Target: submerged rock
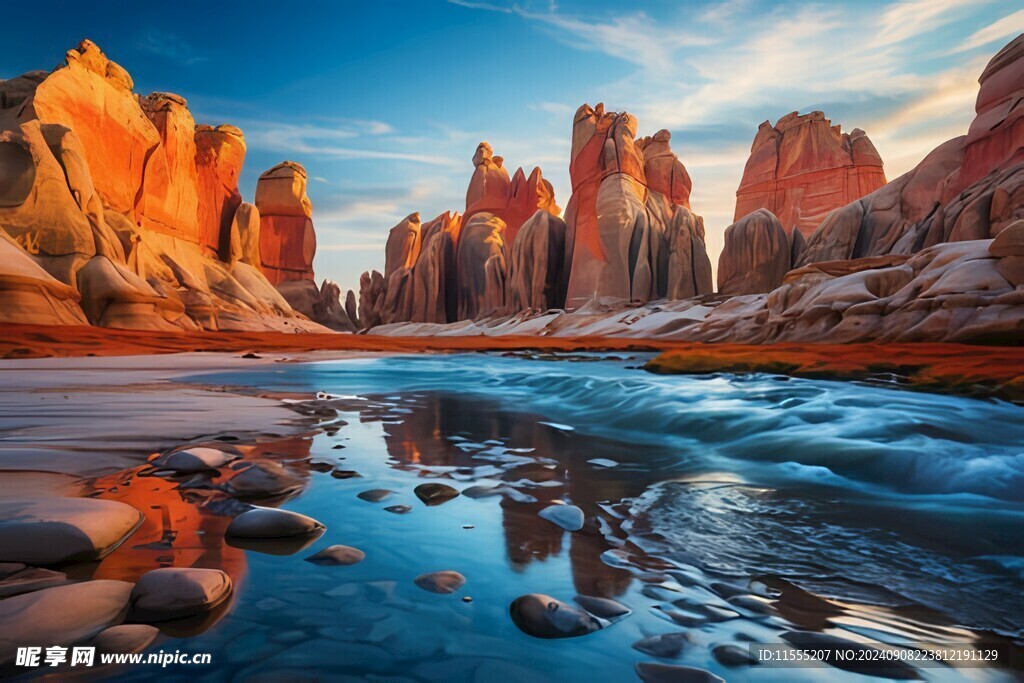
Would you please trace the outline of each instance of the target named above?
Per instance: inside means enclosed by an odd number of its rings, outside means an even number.
[[[635,670],[639,678],[645,683],[725,683],[724,679],[708,671],[692,667],[649,662],[642,662],[635,665]]]
[[[226,482],[226,487],[229,493],[238,498],[244,499],[277,497],[288,495],[298,491],[302,488],[302,482],[279,463],[269,460],[258,460],[248,463]]]
[[[395,514],[406,514],[412,511],[411,506],[402,504],[384,507],[384,510]]]
[[[436,483],[426,483],[415,487],[414,492],[417,497],[428,506],[434,506],[442,504],[451,500],[459,495],[459,491],[452,487],[444,484]]]
[[[332,545],[322,550],[311,556],[306,558],[307,562],[323,566],[348,566],[356,564],[362,561],[365,557],[365,553],[358,549],[350,546],[342,545]]]
[[[162,469],[183,473],[192,473],[219,469],[237,458],[237,456],[217,449],[202,447],[196,447],[163,454],[151,460],[151,464]]]
[[[668,633],[640,639],[632,644],[633,648],[645,654],[656,657],[665,658],[675,658],[681,655],[688,639],[685,633]]]
[[[167,567],[149,571],[140,578],[131,593],[131,619],[141,622],[159,622],[185,618],[208,612],[228,598],[232,591],[232,581],[225,572],[216,569]]]
[[[457,572],[449,570],[440,571],[421,574],[414,579],[414,583],[419,587],[430,592],[442,594],[448,594],[453,593],[466,584],[466,578],[461,574]]]
[[[0,579],[0,599],[7,597],[67,583],[68,579],[65,573],[41,568],[30,567],[21,570]]]
[[[33,565],[51,565],[74,561],[92,561],[103,557],[115,548],[136,530],[143,521],[143,515],[132,507],[119,502],[86,498],[49,498],[38,500],[18,500],[0,501],[0,562],[20,562]]]
[[[127,582],[108,580],[95,580],[44,589],[0,601],[0,666],[14,659],[18,647],[33,646],[65,646],[83,641],[122,621],[127,610],[133,585]]]
[[[922,678],[915,668],[899,660],[880,659],[873,656],[879,649],[859,642],[822,633],[807,631],[789,631],[781,635],[781,639],[792,645],[799,650],[815,650],[823,647],[840,648],[854,652],[866,653],[864,657],[856,657],[852,660],[834,660],[830,663],[837,668],[857,673],[901,680],[914,680]]]
[[[583,610],[546,595],[534,593],[521,596],[513,601],[510,606],[510,616],[518,628],[529,635],[540,638],[550,639],[582,636],[602,628],[601,623],[594,617]]]
[[[146,624],[123,624],[108,628],[99,633],[89,644],[94,647],[100,652],[109,653],[122,653],[126,654],[141,652],[148,648],[156,639],[160,632],[157,627]]]
[[[229,525],[225,533],[228,538],[249,539],[275,539],[303,537],[321,533],[326,527],[315,519],[294,512],[272,508],[254,508],[235,517]]]
[[[717,646],[712,649],[712,654],[717,661],[726,666],[756,665],[760,663],[759,659],[751,653],[749,647],[733,644],[725,644]]]
[[[551,522],[568,531],[578,531],[583,528],[585,520],[584,512],[578,507],[573,505],[552,505],[545,508],[538,513],[539,516]]]
[[[395,492],[387,489],[373,489],[361,492],[356,496],[364,501],[376,503],[381,501],[387,498]]]
[[[600,618],[610,620],[614,620],[622,618],[632,613],[630,608],[612,599],[594,596],[578,595],[573,600],[591,614]]]

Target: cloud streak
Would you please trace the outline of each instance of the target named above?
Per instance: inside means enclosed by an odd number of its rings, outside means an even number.
[[[1024,10],[1019,10],[983,28],[978,30],[953,49],[952,53],[959,53],[968,51],[991,44],[1024,32]]]

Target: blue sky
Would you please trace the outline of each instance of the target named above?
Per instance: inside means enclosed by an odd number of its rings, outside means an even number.
[[[233,123],[245,130],[249,150],[241,182],[243,195],[251,201],[259,173],[285,158],[301,162],[308,170],[318,238],[317,274],[354,288],[363,269],[383,267],[383,245],[389,228],[418,209],[426,220],[448,209],[462,210],[476,144],[488,139],[510,168],[541,166],[563,207],[569,196],[568,163],[572,114],[583,101],[637,114],[642,135],[667,127],[673,134],[673,147],[693,177],[692,205],[705,219],[712,262],[716,262],[724,230],[731,220],[737,186],[758,123],[795,111],[822,110],[845,130],[864,128],[879,149],[890,180],[911,168],[934,146],[965,131],[972,118],[978,76],[989,58],[1024,27],[1024,11],[1015,0],[940,0],[774,3],[752,0],[631,2],[550,0],[411,0],[404,2],[275,2],[80,3],[21,2],[6,8],[0,79],[60,63],[65,51],[87,36],[133,75],[137,92],[168,91],[185,96],[198,123]]]

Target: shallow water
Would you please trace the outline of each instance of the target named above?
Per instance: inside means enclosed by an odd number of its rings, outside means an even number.
[[[310,364],[283,364],[251,372],[200,376],[196,382],[254,387],[270,393],[320,394],[316,433],[275,456],[306,478],[305,490],[281,505],[326,523],[326,535],[293,556],[244,551],[242,578],[230,614],[198,636],[161,643],[163,649],[213,653],[214,665],[193,676],[201,680],[278,680],[297,673],[321,680],[460,681],[631,681],[635,663],[657,660],[630,647],[644,636],[685,631],[688,641],[680,657],[662,662],[700,667],[731,680],[814,680],[864,677],[832,668],[725,667],[710,654],[716,644],[778,641],[787,630],[818,631],[861,642],[884,643],[993,641],[1024,637],[1024,411],[1014,405],[852,384],[765,376],[654,376],[636,368],[644,358],[573,357],[588,362],[467,354],[378,357]],[[511,600],[535,591],[569,602],[578,594],[616,598],[633,614],[594,633],[572,639],[542,640],[523,634],[508,617]],[[507,493],[426,507],[411,490],[427,480],[460,488],[505,484]],[[555,499],[578,505],[588,517],[585,529],[570,534],[536,514]],[[336,542],[365,550],[366,560],[350,567],[322,567],[301,559]],[[938,667],[916,672],[927,680],[1013,680],[1007,669]],[[468,583],[453,595],[430,594],[412,583],[418,573],[456,569]],[[309,469],[309,458],[361,474],[344,480]],[[382,488],[395,492],[377,504],[356,498],[361,491]],[[411,505],[409,514],[392,514],[385,506]]]

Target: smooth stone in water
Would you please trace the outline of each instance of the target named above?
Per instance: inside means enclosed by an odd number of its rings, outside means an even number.
[[[197,447],[163,454],[150,461],[151,464],[161,469],[170,470],[181,473],[193,473],[220,469],[238,458],[235,455],[211,448],[203,447]]]
[[[521,596],[513,601],[510,606],[510,616],[518,628],[529,635],[545,639],[577,637],[599,630],[603,627],[596,618],[583,610],[546,595],[534,593]]]
[[[268,460],[255,461],[240,470],[226,482],[226,487],[229,493],[240,499],[271,497],[281,496],[295,492],[301,489],[303,485],[301,481],[294,476],[279,463]]]
[[[59,645],[66,646],[89,639],[105,629],[122,621],[127,611],[133,584],[114,580],[95,580],[49,588],[0,600],[0,666],[14,660],[18,647]]]
[[[545,508],[538,513],[539,516],[557,525],[563,529],[569,531],[577,531],[583,528],[585,517],[583,511],[575,505],[552,505]]]
[[[592,615],[609,620],[613,620],[625,617],[632,613],[632,610],[623,604],[611,599],[601,597],[581,595],[576,595],[574,601]]]
[[[228,598],[232,591],[232,581],[225,572],[216,569],[167,567],[149,571],[141,576],[131,593],[131,619],[138,622],[159,622],[185,618],[208,612]]]
[[[360,478],[363,476],[357,472],[353,470],[348,470],[336,469],[330,473],[332,477],[338,479],[343,479]]]
[[[305,558],[307,562],[323,566],[348,566],[356,564],[362,561],[365,557],[365,553],[357,548],[344,545],[332,545],[309,557]]]
[[[322,532],[326,527],[312,518],[290,511],[273,508],[254,508],[235,517],[229,525],[225,534],[228,538],[251,539],[279,539],[311,536]]]
[[[89,561],[101,558],[118,546],[140,526],[144,516],[133,507],[119,502],[89,498],[47,498],[31,500],[10,500],[0,502],[0,561],[22,563],[30,565],[52,565],[75,561]]]
[[[635,670],[639,678],[645,683],[725,683],[724,679],[708,671],[692,667],[649,662],[642,662],[635,665]]]
[[[418,498],[428,506],[434,506],[442,504],[458,496],[460,492],[452,487],[444,484],[436,483],[426,483],[415,487],[414,492]]]
[[[756,665],[761,662],[756,657],[751,654],[749,647],[733,644],[725,644],[717,646],[712,649],[712,654],[717,661],[726,666]]]
[[[841,661],[833,659],[830,663],[837,668],[861,674],[881,676],[887,678],[903,680],[914,680],[922,678],[915,668],[901,661],[875,658],[879,649],[859,642],[812,631],[787,631],[780,638],[800,650],[815,650],[825,647],[838,648],[856,653],[861,651],[866,655],[863,659],[856,655],[853,661]]]
[[[668,633],[644,638],[633,643],[632,647],[642,653],[661,658],[675,658],[681,655],[688,640],[685,633]]]
[[[604,458],[595,458],[587,461],[587,462],[596,466],[607,468],[612,468],[618,466],[619,463],[613,460],[608,459]]]
[[[157,627],[145,624],[123,624],[108,628],[99,633],[89,644],[101,652],[112,653],[135,653],[143,651],[155,641],[160,632]]]
[[[419,575],[414,579],[414,583],[419,587],[430,592],[441,594],[449,594],[453,593],[467,583],[465,577],[459,573],[454,571],[446,570],[444,571],[432,572]]]
[[[29,567],[8,576],[0,581],[0,598],[21,594],[68,583],[67,575],[63,573],[42,568]]]
[[[406,514],[412,511],[411,506],[401,504],[384,507],[384,510],[395,514]]]
[[[356,496],[364,501],[376,503],[381,501],[387,498],[395,492],[387,489],[373,489],[361,492]]]

